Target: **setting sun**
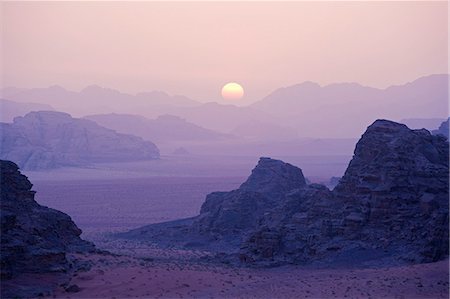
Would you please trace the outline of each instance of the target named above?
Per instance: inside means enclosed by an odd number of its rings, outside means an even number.
[[[242,86],[240,84],[233,82],[231,82],[224,85],[221,92],[222,96],[225,100],[238,100],[242,98],[244,94],[244,90]]]
[[[0,298],[69,298],[286,298],[290,297],[333,298],[449,298],[449,173],[450,89],[448,16],[450,0],[342,1],[35,1],[11,0],[0,3],[0,223]]]

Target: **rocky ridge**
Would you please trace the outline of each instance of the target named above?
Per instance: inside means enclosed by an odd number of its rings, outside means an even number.
[[[96,251],[94,245],[80,238],[81,231],[75,224],[68,215],[56,210],[39,205],[34,199],[35,192],[31,190],[32,185],[25,175],[20,173],[16,164],[9,161],[0,160],[1,206],[1,253],[0,257],[2,286],[1,291],[2,298],[19,297],[34,297],[44,289],[52,290],[52,286],[46,287],[43,281],[37,289],[21,287],[16,289],[9,286],[8,282],[23,275],[41,273],[66,273],[74,267],[66,254],[71,253],[84,253]]]
[[[228,192],[215,192],[208,195],[199,215],[193,218],[147,226],[118,236],[144,240],[164,246],[201,249],[224,253],[232,261],[252,265],[307,264],[327,266],[351,265],[372,266],[429,262],[440,260],[448,256],[448,160],[449,154],[448,143],[443,136],[434,136],[425,130],[411,130],[404,125],[386,120],[376,120],[365,132],[356,146],[353,158],[347,170],[333,191],[324,186],[316,184],[307,184],[300,169],[287,163],[269,158],[262,158],[248,179],[239,189]]]
[[[440,135],[445,136],[448,140],[449,138],[449,126],[450,116],[446,121],[442,122],[438,129],[437,130],[433,130],[433,134],[436,135]]]

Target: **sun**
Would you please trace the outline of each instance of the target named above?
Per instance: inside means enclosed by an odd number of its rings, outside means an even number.
[[[242,86],[240,84],[233,82],[231,82],[224,85],[221,92],[222,96],[225,100],[238,100],[242,98],[244,94],[244,90]]]

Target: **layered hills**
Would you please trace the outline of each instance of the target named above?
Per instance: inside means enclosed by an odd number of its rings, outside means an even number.
[[[437,74],[419,78],[403,85],[392,86],[382,89],[365,86],[355,83],[339,83],[322,86],[312,82],[306,82],[278,89],[249,107],[268,113],[276,117],[283,117],[279,122],[289,127],[302,128],[299,135],[304,137],[306,132],[309,136],[332,137],[344,137],[357,136],[366,126],[369,120],[382,118],[396,120],[415,118],[436,118],[440,119],[448,117],[448,92],[449,74]],[[346,113],[335,113],[339,110]]]
[[[50,105],[35,103],[17,102],[4,99],[0,99],[0,122],[12,122],[14,118],[18,116],[22,116],[30,112],[35,111],[52,111],[54,110]]]
[[[448,74],[437,74],[419,78],[406,84],[388,87],[383,89],[364,86],[357,83],[337,83],[322,86],[312,82],[306,82],[276,89],[268,95],[248,106],[238,106],[230,104],[220,104],[216,102],[202,103],[183,96],[173,96],[157,91],[134,94],[128,94],[112,89],[95,86],[89,86],[78,92],[70,91],[58,86],[28,89],[6,88],[0,91],[5,99],[20,102],[35,102],[50,105],[59,111],[64,111],[76,116],[117,113],[124,114],[135,114],[151,118],[167,114],[176,116],[204,128],[222,133],[254,138],[274,140],[299,137],[328,138],[354,138],[362,132],[370,120],[377,119],[407,120],[413,129],[417,124],[428,129],[440,119],[448,118]],[[345,111],[345,113],[336,113],[336,111]]]
[[[216,132],[212,130],[206,129],[179,117],[171,115],[161,115],[155,119],[151,119],[137,115],[115,114],[88,115],[84,118],[94,121],[100,125],[114,130],[121,133],[137,135],[147,140],[151,140],[157,144],[177,142],[202,141],[213,141],[228,138],[228,135]]]

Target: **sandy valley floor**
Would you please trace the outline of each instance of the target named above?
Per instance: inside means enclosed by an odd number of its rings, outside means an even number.
[[[181,265],[180,263],[156,262],[123,256],[97,255],[93,257],[95,264],[88,272],[78,272],[69,285],[76,285],[81,289],[77,292],[67,292],[61,287],[55,294],[57,298],[126,298],[130,297],[153,298],[409,298],[448,298],[448,260],[436,263],[411,266],[378,269],[344,270],[310,270],[292,266],[267,269],[256,269],[232,268],[210,265]]]

